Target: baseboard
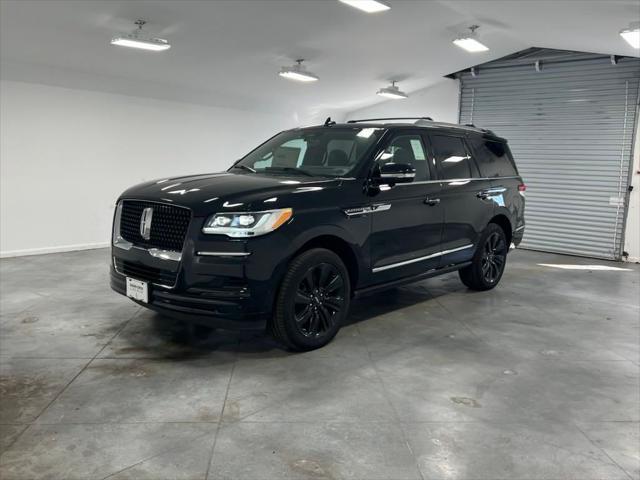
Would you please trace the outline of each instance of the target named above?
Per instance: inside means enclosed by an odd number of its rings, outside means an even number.
[[[54,247],[49,247],[28,249],[20,250],[0,251],[0,258],[19,257],[23,256],[38,255],[75,251],[105,248],[109,246],[109,242],[102,242],[100,243],[79,244],[73,245],[69,245]]]

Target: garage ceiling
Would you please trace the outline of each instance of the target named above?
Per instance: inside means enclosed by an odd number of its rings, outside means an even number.
[[[640,16],[637,0],[609,1],[498,1],[458,0],[454,2],[387,0],[392,10],[371,16],[333,0],[143,1],[1,1],[0,46],[2,77],[78,88],[295,115],[304,118],[338,110],[349,111],[378,102],[375,91],[392,79],[398,79],[403,90],[410,92],[429,86],[447,74],[533,46],[621,55],[639,55],[618,36],[618,31]],[[109,46],[113,34],[130,31],[136,18],[148,19],[150,32],[169,39],[173,47],[160,55]],[[480,24],[481,40],[492,48],[489,52],[471,55],[455,47],[450,40],[472,22]],[[299,57],[308,59],[308,67],[322,79],[314,84],[298,84],[277,77],[278,68]]]

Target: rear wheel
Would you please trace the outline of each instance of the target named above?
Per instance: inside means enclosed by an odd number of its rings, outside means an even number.
[[[330,342],[338,331],[348,313],[350,294],[350,287],[348,271],[339,256],[329,250],[317,248],[302,253],[292,261],[284,277],[277,297],[275,311],[272,321],[272,331],[275,338],[292,350],[303,351],[319,348]]]
[[[459,270],[459,276],[464,285],[471,289],[482,291],[492,289],[499,283],[504,271],[508,249],[505,233],[501,227],[492,223],[487,226],[480,239],[471,265]]]

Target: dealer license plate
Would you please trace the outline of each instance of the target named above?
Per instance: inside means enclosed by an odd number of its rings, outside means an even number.
[[[128,277],[126,279],[126,295],[131,298],[148,304],[148,284],[149,283]]]

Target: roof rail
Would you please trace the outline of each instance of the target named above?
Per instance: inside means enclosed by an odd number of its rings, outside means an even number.
[[[389,117],[385,118],[374,118],[364,119],[348,120],[347,123],[352,123],[371,122],[375,121],[398,120],[416,120],[417,122],[422,121],[433,121],[432,117]]]

